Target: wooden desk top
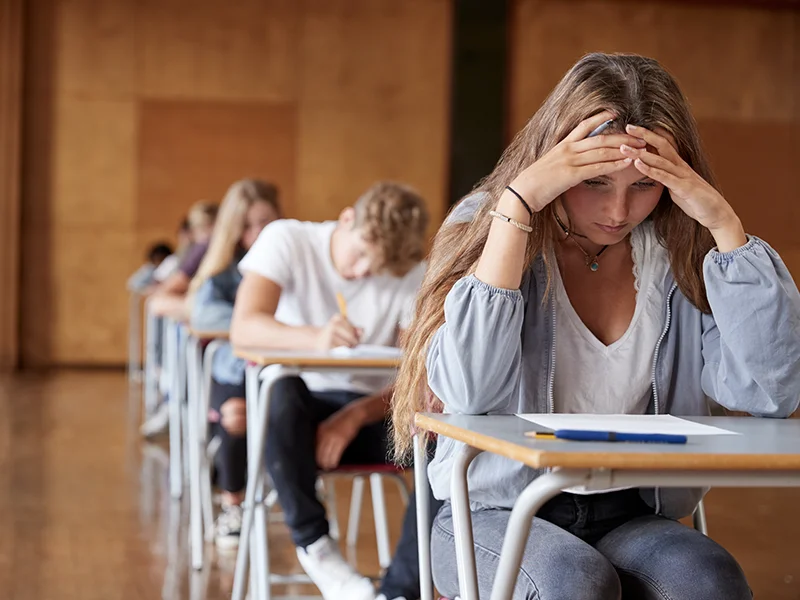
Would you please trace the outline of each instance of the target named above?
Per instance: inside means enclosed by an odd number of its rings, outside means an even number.
[[[325,352],[280,350],[263,350],[248,348],[235,348],[234,352],[237,357],[259,365],[279,365],[303,368],[383,369],[397,369],[400,364],[400,358],[374,357],[345,357],[335,356]]]
[[[538,440],[526,436],[525,432],[546,431],[543,427],[512,415],[478,416],[418,413],[415,418],[416,427],[465,443],[470,446],[515,460],[534,468],[552,467],[579,468],[682,470],[800,470],[800,419],[779,420],[748,417],[682,417],[688,420],[718,427],[742,434],[732,435],[690,436],[686,445],[597,442],[575,442],[559,440]]]
[[[188,331],[190,335],[201,340],[229,340],[229,330],[210,330],[194,329],[189,327]]]

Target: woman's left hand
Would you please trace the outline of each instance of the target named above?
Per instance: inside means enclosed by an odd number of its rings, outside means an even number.
[[[645,175],[667,187],[674,202],[687,214],[709,230],[715,239],[720,252],[729,251],[748,243],[740,220],[732,208],[719,192],[692,169],[679,155],[672,142],[663,135],[638,126],[628,125],[626,129],[629,134],[643,139],[659,153],[655,154],[644,149],[622,146],[621,150],[623,154],[634,159],[634,167]]]

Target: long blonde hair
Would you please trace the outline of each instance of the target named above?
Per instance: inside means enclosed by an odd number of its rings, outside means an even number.
[[[233,260],[245,228],[247,213],[250,207],[257,202],[265,202],[271,205],[279,216],[278,191],[273,184],[254,179],[243,179],[232,184],[227,191],[219,209],[208,249],[190,285],[188,296],[191,299],[203,283],[226,269]]]
[[[444,299],[457,281],[473,271],[485,245],[491,221],[488,212],[496,205],[501,194],[520,172],[544,155],[567,136],[581,121],[605,110],[611,110],[616,116],[614,128],[620,132],[626,124],[636,124],[650,129],[661,127],[674,137],[679,154],[707,182],[716,185],[686,98],[671,75],[656,60],[636,55],[594,53],[584,56],[568,72],[506,150],[492,173],[477,185],[473,193],[484,192],[486,200],[478,209],[470,223],[445,223],[435,238],[426,275],[417,299],[415,318],[404,340],[404,359],[399,372],[392,401],[395,456],[399,460],[408,455],[415,411],[441,411],[443,403],[431,393],[427,383],[426,356],[431,338],[444,322]],[[702,275],[702,259],[713,246],[713,240],[708,231],[673,203],[666,188],[652,216],[659,240],[668,249],[672,271],[681,292],[701,311],[710,312]],[[553,268],[551,256],[557,237],[553,203],[533,216],[525,260],[529,266],[540,257],[545,263],[549,286]]]

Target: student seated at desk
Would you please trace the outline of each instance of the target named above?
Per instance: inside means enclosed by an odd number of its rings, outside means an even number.
[[[174,252],[165,259],[156,269],[153,275],[155,285],[163,283],[178,270],[184,256],[192,244],[191,230],[188,217],[181,221],[180,225],[177,232],[177,246]],[[149,291],[154,292],[155,288]]]
[[[174,317],[179,316],[188,318],[188,308],[185,302],[185,296],[191,280],[194,276],[207,249],[209,240],[212,234],[217,211],[216,205],[198,201],[190,211],[188,217],[192,240],[176,271],[154,289],[147,308],[159,318],[170,316]],[[140,428],[141,435],[149,438],[168,432],[169,422],[168,404],[164,400]],[[166,397],[169,384],[169,373],[161,368],[164,364],[163,356],[162,329],[160,323],[156,330],[156,355],[158,356],[159,384],[162,394]]]
[[[173,250],[168,243],[160,242],[151,246],[147,253],[146,262],[130,276],[127,283],[128,291],[144,294],[152,285],[156,283],[155,274],[161,264],[173,254]]]
[[[193,329],[209,331],[227,331],[230,327],[234,301],[241,278],[237,265],[246,252],[253,244],[264,227],[280,217],[277,188],[273,184],[251,179],[247,179],[232,184],[220,207],[217,223],[206,254],[190,286],[191,324]],[[244,391],[244,363],[233,355],[230,344],[217,350],[212,367],[211,410],[212,434],[221,442],[215,457],[217,484],[222,490],[222,511],[217,520],[215,531],[216,544],[222,549],[237,548],[241,526],[241,505],[244,496],[247,450],[244,436],[246,429]]]
[[[398,184],[383,182],[372,187],[350,208],[345,209],[337,222],[312,223],[287,220],[269,224],[240,265],[244,277],[236,299],[231,334],[234,345],[282,350],[328,351],[335,347],[368,344],[395,346],[408,321],[424,270],[423,260],[428,212],[418,193]],[[266,462],[302,565],[327,600],[362,600],[376,597],[371,582],[354,571],[341,555],[336,542],[329,537],[329,525],[314,486],[320,470],[334,470],[341,464],[383,464],[387,462],[387,412],[391,389],[386,378],[377,377],[308,373],[276,382],[271,393]],[[380,591],[387,599],[420,597],[415,527],[416,521],[413,501],[404,523],[404,533]],[[336,294],[343,294],[347,307],[347,317],[340,313]]]
[[[158,314],[172,314],[184,306],[185,295],[188,291],[190,282],[196,273],[208,248],[213,231],[217,213],[217,205],[204,202],[198,202],[192,208],[188,216],[192,242],[182,258],[177,270],[155,289],[151,309]]]
[[[468,224],[447,223],[437,237],[396,387],[394,415],[397,451],[408,451],[414,411],[435,410],[474,415],[548,412],[707,415],[709,398],[727,408],[760,416],[787,417],[797,408],[800,391],[800,295],[783,261],[765,241],[745,234],[738,216],[716,187],[689,106],[673,78],[655,61],[641,56],[592,54],[579,60],[512,143],[493,173],[478,186],[480,205]],[[596,493],[574,488],[555,497],[539,511],[526,546],[513,597],[520,600],[616,600],[620,599],[742,600],[752,598],[744,573],[731,555],[711,539],[675,520],[691,514],[704,493],[699,489],[628,489]],[[540,473],[515,462],[487,453],[476,457],[468,472],[480,596],[489,597],[511,508],[518,496]],[[459,593],[451,508],[448,502],[437,514],[432,537],[433,575],[438,590],[453,598]],[[441,437],[428,474],[437,498],[450,498],[450,472],[460,445]],[[436,401],[426,406],[418,390],[429,388]]]

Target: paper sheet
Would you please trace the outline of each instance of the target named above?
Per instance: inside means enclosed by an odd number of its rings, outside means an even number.
[[[689,421],[670,415],[638,415],[616,414],[518,414],[519,417],[552,430],[567,429],[595,431],[606,431],[620,433],[667,434],[684,435],[739,435],[738,433],[715,427]]]
[[[333,348],[330,353],[333,356],[341,358],[401,358],[402,352],[398,347],[386,346],[364,344],[351,348],[344,346]]]

